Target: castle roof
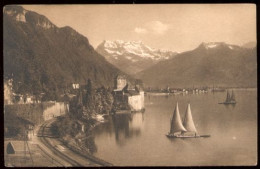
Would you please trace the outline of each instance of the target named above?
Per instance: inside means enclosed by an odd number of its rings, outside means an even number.
[[[139,92],[135,90],[127,90],[125,94],[130,96],[139,95]]]
[[[142,87],[140,85],[136,85],[135,88],[136,91],[140,92],[144,91]]]
[[[126,76],[121,74],[120,74],[116,76],[116,79],[126,79]]]

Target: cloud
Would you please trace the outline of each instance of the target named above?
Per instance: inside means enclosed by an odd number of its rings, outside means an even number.
[[[141,34],[148,33],[157,34],[161,35],[165,33],[165,32],[169,30],[170,26],[159,21],[150,21],[152,22],[147,22],[147,23],[142,26],[144,27],[137,27],[133,30],[137,33],[143,33]]]
[[[147,30],[143,28],[136,27],[134,30],[136,33],[143,34],[147,33]]]
[[[161,23],[163,22],[157,21],[152,21],[146,24],[146,25],[150,30],[150,32],[157,34],[164,34],[169,28],[170,27],[166,24]]]

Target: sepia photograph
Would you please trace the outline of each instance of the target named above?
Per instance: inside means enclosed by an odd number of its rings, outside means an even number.
[[[257,166],[257,142],[257,28],[256,5],[248,3],[221,4],[216,4],[51,4],[31,5],[17,4],[3,6],[3,85],[4,95],[3,100],[4,136],[4,166],[9,167],[70,167],[137,166]]]

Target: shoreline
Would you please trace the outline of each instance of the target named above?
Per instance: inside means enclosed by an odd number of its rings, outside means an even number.
[[[186,93],[182,91],[174,92],[168,92],[154,91],[150,92],[152,91],[148,91],[147,90],[146,95],[159,95],[157,96],[162,95],[174,95],[181,94]],[[253,90],[254,91],[258,89],[257,87],[255,88],[226,88],[222,90],[224,91],[217,91],[219,90],[213,91],[211,90],[202,92],[202,93],[217,92],[225,92],[227,90],[243,90],[248,91],[246,90],[251,91]],[[192,91],[187,90],[185,91],[189,91],[189,93]]]
[[[110,163],[91,154],[90,152],[82,150],[80,146],[78,145],[72,145],[68,143],[67,142],[67,141],[62,138],[57,138],[58,140],[64,144],[64,146],[65,146],[72,151],[77,154],[86,158],[87,158],[92,161],[96,163],[97,164],[104,166],[112,166],[114,165]],[[90,134],[95,128],[96,127],[101,124],[102,124],[101,122],[97,120],[89,129]],[[85,138],[87,139],[87,138],[91,136],[86,134]],[[89,149],[91,148],[87,147],[85,148]]]

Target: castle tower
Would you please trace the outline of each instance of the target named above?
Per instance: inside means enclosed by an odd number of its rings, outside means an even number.
[[[127,85],[127,81],[125,76],[123,75],[118,75],[115,80],[115,89],[120,90],[121,90]]]

